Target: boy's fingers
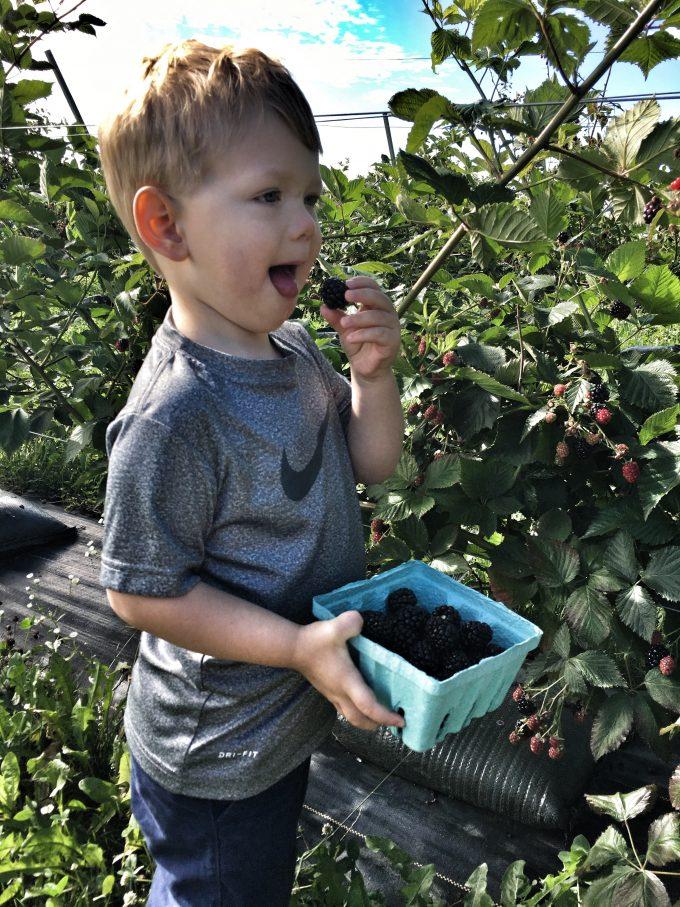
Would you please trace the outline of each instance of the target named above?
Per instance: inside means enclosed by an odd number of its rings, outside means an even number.
[[[348,691],[353,706],[367,719],[374,722],[379,725],[390,725],[394,726],[403,724],[403,720],[401,716],[382,705],[377,699],[371,690],[362,680],[360,684]]]
[[[365,716],[365,715],[348,703],[342,707],[341,712],[340,712],[350,724],[364,730],[376,730],[379,725]]]
[[[359,304],[373,308],[382,309],[388,311],[394,310],[394,305],[385,295],[381,290],[372,288],[353,288],[347,290],[345,297],[348,303]]]

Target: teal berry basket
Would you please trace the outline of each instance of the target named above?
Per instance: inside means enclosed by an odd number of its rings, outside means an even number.
[[[485,659],[443,681],[438,681],[412,665],[399,655],[360,635],[350,640],[361,673],[381,703],[405,717],[405,728],[390,727],[391,732],[413,751],[423,752],[431,748],[448,734],[458,732],[473,720],[497,709],[503,701],[528,653],[538,646],[542,632],[537,626],[507,608],[418,560],[412,560],[371,578],[351,583],[313,599],[313,613],[319,619],[331,619],[348,610],[384,610],[387,595],[398,587],[412,588],[420,605],[429,611],[442,604],[452,604],[460,613],[463,620],[485,621],[493,629],[493,640],[505,650],[501,653]]]

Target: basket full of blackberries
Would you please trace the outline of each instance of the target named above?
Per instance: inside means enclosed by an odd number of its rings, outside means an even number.
[[[441,741],[446,734],[456,732],[501,705],[528,652],[538,646],[542,630],[506,607],[419,561],[413,560],[366,580],[355,582],[313,599],[313,612],[319,619],[330,619],[347,610],[359,610],[364,620],[361,635],[350,640],[361,673],[384,705],[405,715],[405,728],[390,730],[410,748],[421,753]]]

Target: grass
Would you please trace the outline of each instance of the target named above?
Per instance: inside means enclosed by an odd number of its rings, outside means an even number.
[[[64,456],[64,443],[58,440],[39,437],[30,440],[12,455],[8,455],[0,448],[0,489],[20,495],[32,495],[42,500],[57,504],[68,510],[79,511],[90,516],[101,517],[103,509],[107,464],[106,455],[93,451],[86,451],[66,463]]]

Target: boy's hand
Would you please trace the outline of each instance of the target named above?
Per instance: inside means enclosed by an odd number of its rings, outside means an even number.
[[[348,357],[353,376],[359,379],[372,380],[391,373],[391,366],[399,352],[401,339],[399,319],[392,303],[373,279],[361,275],[346,280],[348,289],[345,295],[346,301],[361,307],[360,311],[350,315],[339,309],[331,309],[323,303],[320,312],[338,333],[342,345]]]
[[[347,647],[347,640],[361,633],[363,619],[358,611],[348,611],[331,620],[323,620],[301,627],[294,666],[353,726],[367,730],[375,730],[379,725],[404,726],[403,717],[381,705],[353,663]]]

